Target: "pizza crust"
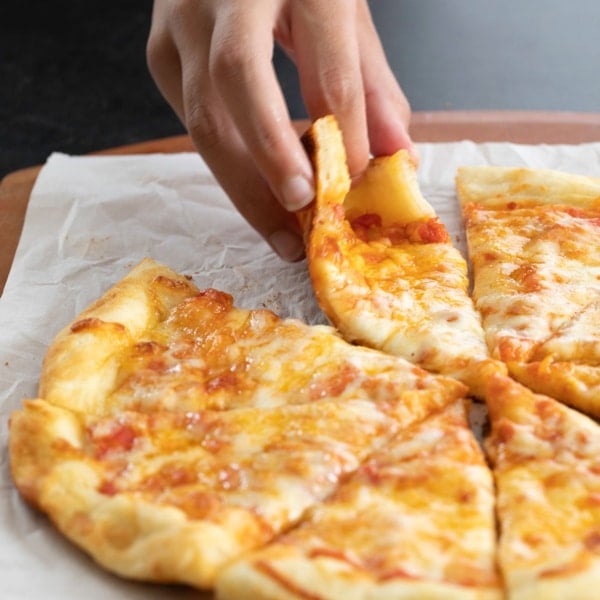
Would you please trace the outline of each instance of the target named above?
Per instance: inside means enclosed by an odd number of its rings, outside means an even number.
[[[515,379],[535,392],[553,397],[596,418],[600,418],[600,367],[555,360],[551,355],[542,361],[522,362],[511,362],[507,364],[509,371]]]
[[[197,294],[198,290],[189,279],[149,259],[145,259],[104,295],[81,313],[77,319],[59,332],[48,349],[43,363],[38,392],[40,397],[55,405],[90,413],[105,413],[105,400],[114,388],[122,354],[164,317],[168,310],[184,299]]]
[[[563,204],[581,208],[600,208],[600,178],[573,174],[550,169],[494,166],[466,166],[458,168],[456,182],[459,199],[462,206],[474,203],[490,208],[505,207],[508,201],[515,203],[522,207],[531,206]]]

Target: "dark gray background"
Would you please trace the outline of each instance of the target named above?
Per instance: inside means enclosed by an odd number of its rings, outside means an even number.
[[[73,0],[4,0],[0,5],[0,177],[15,169],[41,163],[54,150],[75,154],[184,132],[183,129],[153,85],[145,65],[145,45],[152,3],[148,0],[115,0],[97,3]],[[371,6],[388,58],[414,110],[500,109],[600,111],[600,2],[596,0],[371,0]],[[293,67],[278,51],[274,57],[293,117],[305,116]]]

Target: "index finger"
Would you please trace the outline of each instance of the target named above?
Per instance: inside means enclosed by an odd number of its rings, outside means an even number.
[[[312,168],[290,119],[286,104],[272,64],[274,11],[276,3],[260,1],[252,3],[247,10],[238,10],[234,16],[225,11],[219,12],[213,33],[210,54],[211,79],[219,91],[251,156],[277,198],[289,210],[298,210],[311,202],[314,196],[314,189]]]
[[[364,90],[361,67],[357,26],[357,3],[346,0],[331,0],[326,3],[320,1],[295,3],[293,36],[294,52],[305,102],[310,116],[314,119],[334,113],[343,133],[349,169],[352,176],[358,176],[365,168],[369,158],[369,144],[366,119]]]

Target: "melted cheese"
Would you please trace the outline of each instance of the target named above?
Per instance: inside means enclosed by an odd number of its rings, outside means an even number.
[[[552,356],[554,360],[572,361],[591,365],[600,366],[600,302],[591,302],[578,312],[575,312],[573,317],[556,329],[548,339],[538,347],[535,357],[542,360],[547,356]]]
[[[107,406],[148,412],[158,410],[186,411],[207,408],[219,410],[248,406],[267,408],[284,405],[307,403],[326,398],[354,399],[368,397],[379,389],[389,389],[389,378],[406,393],[421,386],[425,373],[418,371],[410,364],[365,348],[350,346],[334,333],[331,328],[323,326],[308,326],[295,320],[282,321],[271,314],[264,316],[230,307],[226,297],[217,302],[212,298],[208,304],[204,295],[188,300],[177,308],[162,326],[132,347],[129,353],[123,355],[117,387],[108,398]],[[190,326],[199,319],[198,312],[202,314],[203,328],[201,335]],[[386,371],[385,380],[381,376],[382,371]]]
[[[268,548],[257,552],[224,572],[217,582],[218,589],[235,587],[251,595],[257,591],[247,587],[253,581],[247,579],[248,569],[255,569],[301,597],[310,597],[327,589],[320,578],[323,573],[343,571],[341,579],[331,578],[335,585],[348,586],[337,591],[345,597],[368,597],[376,589],[400,585],[406,594],[414,585],[416,595],[420,585],[440,585],[451,598],[454,585],[467,597],[479,595],[492,598],[501,596],[495,564],[494,500],[492,479],[474,439],[467,426],[463,407],[459,404],[398,435],[379,453],[372,455],[349,481],[341,486],[333,497],[311,510],[308,520]]]
[[[534,350],[575,318],[590,305],[595,306],[600,292],[600,258],[595,249],[600,231],[600,222],[596,213],[590,215],[574,214],[566,207],[551,207],[504,210],[491,210],[470,205],[467,210],[467,235],[474,276],[473,299],[482,316],[487,341],[493,356],[506,360],[528,360]]]
[[[552,589],[557,596],[569,590],[569,597],[593,598],[597,590],[593,587],[599,576],[600,521],[600,429],[595,422],[547,397],[537,395],[508,378],[492,377],[488,388],[487,399],[492,421],[492,434],[488,441],[497,484],[497,500],[501,534],[499,549],[500,562],[510,597],[543,597],[543,590]]]
[[[96,303],[104,314],[128,314],[126,306],[113,310],[107,304],[148,299],[154,310],[128,309],[135,314],[153,315],[154,320],[133,338],[126,323],[104,323],[91,308],[59,337],[60,352],[49,353],[43,389],[51,391],[52,401],[42,398],[29,403],[11,416],[11,466],[16,485],[26,498],[47,513],[58,528],[99,562],[118,574],[139,579],[185,582],[200,587],[211,587],[218,569],[241,554],[266,543],[304,518],[306,511],[332,494],[346,478],[398,431],[463,396],[466,387],[455,380],[431,375],[403,359],[346,343],[330,327],[306,325],[296,320],[283,320],[268,311],[235,309],[231,296],[215,290],[197,290],[185,279],[172,274],[147,260],[127,280],[136,282],[149,294],[127,292],[120,298],[117,286]],[[106,361],[111,371],[100,391],[94,388],[100,371],[107,376]],[[74,388],[90,391],[81,397],[68,395]],[[158,276],[162,278],[158,291],[153,285]],[[60,374],[60,386],[52,379]]]

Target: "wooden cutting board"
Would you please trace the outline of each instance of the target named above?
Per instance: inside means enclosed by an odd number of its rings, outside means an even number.
[[[600,141],[600,113],[540,112],[518,111],[499,112],[477,111],[441,111],[437,112],[415,112],[411,124],[411,135],[416,142],[444,142],[468,139],[475,142],[498,141],[531,144],[555,144],[559,143],[572,144]],[[0,295],[7,278],[22,229],[29,197],[41,166],[35,166],[9,173],[0,183]],[[188,136],[183,135],[148,141],[99,151],[92,154],[136,154],[186,152],[195,150]],[[296,124],[299,132],[309,125],[307,121],[300,121]]]

